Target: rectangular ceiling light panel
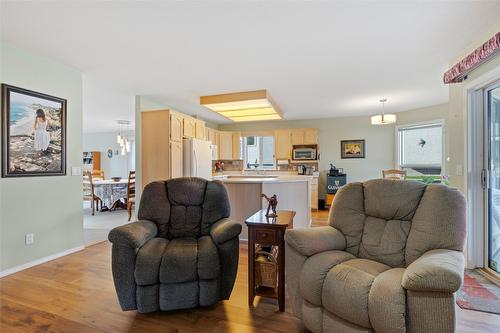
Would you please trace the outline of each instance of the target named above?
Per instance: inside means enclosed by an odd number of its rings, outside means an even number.
[[[259,90],[257,91],[243,92],[217,95],[205,96],[200,97],[200,104],[225,117],[236,122],[267,120],[282,119],[281,111],[269,95],[266,90]]]

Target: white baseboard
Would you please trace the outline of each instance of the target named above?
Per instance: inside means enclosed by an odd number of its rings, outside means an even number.
[[[7,276],[26,269],[39,265],[70,254],[83,250],[86,247],[82,245],[77,247],[66,250],[55,254],[51,255],[29,262],[25,264],[10,268],[0,272],[0,278]]]

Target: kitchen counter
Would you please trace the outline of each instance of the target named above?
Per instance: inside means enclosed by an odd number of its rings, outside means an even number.
[[[213,179],[222,181],[224,183],[283,183],[298,182],[311,181],[314,176],[308,175],[225,175],[221,176],[213,176]]]
[[[243,229],[239,239],[247,240],[247,228],[243,221],[261,209],[266,209],[268,205],[267,200],[261,197],[262,192],[269,197],[276,194],[278,199],[277,210],[292,210],[296,212],[293,224],[293,228],[306,228],[310,227],[311,219],[311,184],[314,177],[310,175],[284,174],[243,174],[218,175],[213,177],[214,180],[219,180],[224,183],[227,190],[231,207],[231,214],[230,218],[242,224]]]

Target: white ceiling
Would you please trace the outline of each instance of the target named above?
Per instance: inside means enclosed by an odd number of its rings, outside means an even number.
[[[15,2],[2,1],[0,19],[2,40],[81,69],[84,77],[84,132],[116,130],[116,119],[133,119],[134,95],[147,95],[156,101],[214,122],[225,122],[225,119],[198,105],[198,96],[259,89],[267,89],[282,109],[286,119],[317,118],[375,114],[380,111],[379,98],[387,97],[386,111],[397,112],[447,102],[448,90],[442,82],[442,75],[453,59],[490,27],[500,20],[500,2],[449,1],[445,2],[411,1],[389,2],[370,1],[342,2],[262,2],[258,1],[238,2],[86,2]]]

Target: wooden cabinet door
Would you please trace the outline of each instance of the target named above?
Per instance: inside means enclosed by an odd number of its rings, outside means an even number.
[[[208,135],[207,140],[209,140],[210,141],[212,145],[217,145],[217,141],[216,136],[217,131],[213,129],[209,128],[207,128],[208,130]]]
[[[171,141],[170,144],[170,167],[171,173],[170,178],[175,178],[182,177],[183,175],[183,146],[182,142]]]
[[[242,159],[241,152],[241,132],[233,132],[232,135],[232,142],[233,140],[232,147],[232,159],[233,159],[237,160]]]
[[[184,117],[183,120],[183,136],[187,138],[194,138],[196,134],[196,126],[195,119],[190,117]]]
[[[275,158],[278,159],[290,159],[291,157],[291,134],[290,130],[276,130],[275,133]]]
[[[196,119],[195,120],[195,138],[200,139],[205,139],[205,124],[203,121]]]
[[[183,134],[183,117],[177,114],[171,113],[170,116],[170,140],[173,141],[182,142]]]
[[[210,137],[210,133],[211,129],[207,127],[205,127],[204,136],[204,140],[210,141],[211,143]]]
[[[304,144],[318,144],[318,129],[305,129],[304,132]]]
[[[231,132],[226,132],[222,131],[220,132],[219,133],[220,137],[219,154],[219,158],[222,160],[229,160],[233,159],[233,133]]]
[[[169,125],[170,119],[168,110],[161,111],[141,112],[141,183],[141,188],[149,183],[155,181],[168,179],[170,176],[169,134],[167,129]]]
[[[318,208],[318,178],[313,178],[311,181],[311,209],[317,210]]]
[[[292,146],[295,145],[300,145],[304,144],[305,141],[304,138],[305,131],[302,129],[292,129],[291,132],[291,142]]]

